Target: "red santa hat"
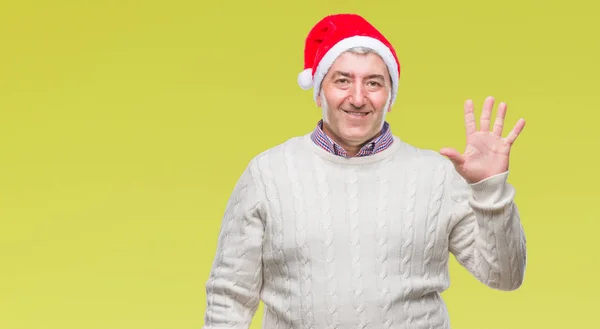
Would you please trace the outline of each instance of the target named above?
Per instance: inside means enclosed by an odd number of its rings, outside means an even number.
[[[373,50],[381,57],[387,66],[392,80],[391,97],[391,104],[395,99],[397,94],[400,72],[400,65],[395,50],[388,40],[372,25],[361,16],[354,14],[337,14],[327,16],[317,23],[310,31],[305,41],[304,58],[304,69],[298,76],[298,83],[300,87],[306,90],[313,88],[315,102],[318,97],[322,80],[335,60],[344,52],[355,47],[365,47]]]

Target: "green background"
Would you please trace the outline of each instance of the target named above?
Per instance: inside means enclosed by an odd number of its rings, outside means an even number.
[[[511,126],[522,116],[528,124],[512,150],[510,182],[517,188],[517,199],[528,240],[529,256],[525,283],[518,292],[504,293],[485,288],[452,260],[450,289],[443,295],[448,304],[453,328],[582,328],[597,322],[597,279],[600,275],[597,246],[599,185],[597,153],[599,50],[596,33],[600,28],[598,4],[580,1],[314,1],[281,2],[269,1],[29,1],[3,0],[0,9],[0,329],[88,328],[201,328],[205,304],[204,285],[208,277],[224,207],[235,182],[250,159],[259,152],[312,129],[321,115],[309,91],[300,90],[295,79],[302,69],[304,39],[310,28],[326,14],[342,12],[361,13],[381,30],[396,47],[403,68],[398,100],[388,118],[394,133],[415,146],[437,150],[445,146],[464,149],[463,102],[472,97],[478,113],[486,95],[508,103],[507,125]],[[252,328],[260,328],[260,309]]]

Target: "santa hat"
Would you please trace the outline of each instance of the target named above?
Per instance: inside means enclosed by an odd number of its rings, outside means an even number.
[[[388,40],[372,25],[361,16],[354,14],[337,14],[327,16],[317,23],[310,31],[305,41],[304,58],[304,69],[298,76],[298,83],[300,87],[306,90],[313,88],[315,101],[317,100],[322,80],[336,59],[344,52],[355,47],[365,47],[373,50],[381,57],[387,66],[392,80],[391,97],[391,104],[395,99],[397,94],[400,71],[400,65],[395,50]]]

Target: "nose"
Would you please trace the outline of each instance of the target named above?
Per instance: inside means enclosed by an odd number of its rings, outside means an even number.
[[[364,106],[366,102],[365,88],[362,84],[358,83],[356,83],[351,90],[350,101],[351,105],[352,105],[357,108],[360,108]]]

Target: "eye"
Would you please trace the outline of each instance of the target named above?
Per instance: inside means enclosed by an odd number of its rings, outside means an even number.
[[[381,85],[382,84],[376,81],[369,81],[367,84],[372,87],[380,87]]]
[[[339,84],[340,83],[347,83],[349,82],[348,79],[344,78],[339,78],[341,79],[337,79],[335,82]]]

